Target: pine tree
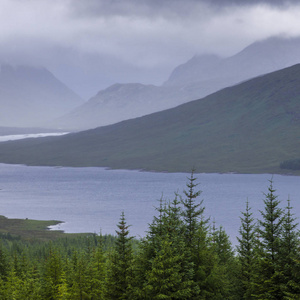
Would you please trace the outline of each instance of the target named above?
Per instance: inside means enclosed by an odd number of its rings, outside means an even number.
[[[149,224],[149,229],[145,238],[141,239],[139,245],[137,253],[135,256],[133,267],[133,273],[132,292],[131,297],[138,300],[147,298],[146,294],[147,292],[147,275],[150,271],[152,267],[152,262],[156,255],[157,251],[161,245],[161,241],[163,238],[163,224],[164,216],[166,208],[166,204],[162,197],[161,197],[159,201],[159,206],[154,209],[158,212],[158,216],[154,216],[151,224]]]
[[[194,285],[193,289],[194,293],[193,298],[197,299],[200,291],[200,297],[205,298],[208,293],[209,286],[208,281],[215,265],[214,262],[214,254],[209,246],[208,229],[208,223],[209,219],[205,219],[204,214],[205,208],[203,205],[203,200],[198,200],[202,192],[201,190],[196,190],[198,185],[196,182],[197,178],[194,175],[194,171],[193,169],[186,185],[188,189],[183,191],[185,197],[181,197],[181,202],[183,206],[183,210],[182,215],[185,228],[185,240],[192,264],[193,262],[194,278],[193,276]]]
[[[66,300],[70,299],[70,295],[68,286],[65,274],[63,271],[61,278],[61,282],[58,287],[58,298],[56,299],[62,300]]]
[[[300,277],[300,259],[299,246],[300,248],[299,239],[299,232],[297,229],[298,223],[295,223],[296,218],[293,217],[291,204],[288,198],[288,205],[287,205],[283,221],[283,225],[281,245],[281,249],[280,262],[281,268],[283,275],[283,281],[281,285],[284,294],[286,299],[295,299],[300,298],[300,285],[299,281]]]
[[[243,299],[252,299],[251,295],[253,291],[253,274],[255,266],[255,233],[256,235],[254,219],[250,210],[249,203],[247,199],[246,206],[246,211],[242,213],[242,217],[240,217],[241,222],[241,226],[239,230],[240,236],[241,237],[237,237],[239,244],[237,247],[238,254],[238,258],[241,266],[241,276],[240,280],[242,281],[243,289]]]
[[[181,218],[181,210],[179,206],[180,203],[176,197],[173,202],[166,205],[161,216],[161,220],[158,225],[161,226],[161,235],[157,236],[154,256],[151,260],[151,268],[147,271],[146,286],[146,299],[190,299],[193,294],[193,272],[193,265],[190,258],[188,249],[183,235],[185,227]]]
[[[211,288],[211,292],[214,296],[213,299],[235,299],[232,294],[235,288],[231,279],[233,279],[234,275],[233,273],[237,267],[234,259],[234,255],[229,237],[221,225],[218,229],[214,228],[213,231],[213,242],[211,246],[211,249],[215,255],[214,257],[215,261],[214,266],[214,270],[213,268],[210,275],[214,279],[214,283],[210,278]]]
[[[50,247],[49,252],[43,267],[42,282],[42,293],[43,299],[56,299],[58,294],[58,289],[59,285],[61,282],[62,270],[63,272],[62,266],[62,262],[60,254],[59,254],[57,249],[56,249],[50,245]]]
[[[117,225],[119,230],[116,230],[117,236],[115,250],[110,257],[110,261],[108,273],[107,290],[107,297],[110,299],[129,299],[130,290],[132,278],[132,264],[133,260],[132,241],[133,237],[129,237],[129,227],[126,223],[124,212],[122,212],[119,224]]]
[[[35,300],[42,299],[41,293],[41,289],[40,274],[37,269],[37,265],[33,265],[26,270],[26,275],[23,280],[23,298],[21,299]]]
[[[100,232],[99,242],[95,250],[93,251],[91,259],[90,268],[90,282],[89,286],[91,298],[92,299],[104,300],[106,291],[105,288],[106,265],[105,252],[104,254],[103,245],[103,237],[101,233]]]
[[[73,299],[81,299],[79,300],[86,299],[88,296],[88,282],[87,273],[89,265],[89,258],[86,253],[82,252],[77,253],[76,251],[72,259],[72,265],[73,269],[71,275],[71,280],[70,297]]]
[[[203,200],[196,204],[196,199],[201,195],[202,191],[194,191],[198,184],[194,182],[198,179],[194,177],[194,171],[193,169],[191,175],[188,179],[187,188],[189,189],[183,191],[186,198],[181,198],[181,203],[183,204],[184,208],[182,215],[186,226],[186,230],[185,234],[186,238],[187,246],[193,248],[196,236],[196,233],[199,229],[199,224],[203,227],[206,222],[199,222],[204,220],[202,219],[205,208],[201,205],[203,204]]]
[[[273,183],[271,179],[269,188],[264,201],[265,207],[264,211],[260,211],[263,220],[258,220],[259,224],[258,233],[259,237],[258,258],[259,263],[257,273],[258,271],[257,277],[258,281],[255,285],[255,297],[259,299],[282,299],[283,296],[280,287],[282,276],[279,262],[281,253],[280,251],[283,217],[283,211],[279,206],[280,202],[275,194],[276,191],[273,187]]]
[[[192,292],[191,285],[193,280],[186,280],[186,274],[183,272],[181,264],[182,262],[182,253],[178,252],[177,249],[183,246],[180,243],[175,246],[171,238],[169,240],[168,235],[162,241],[160,250],[156,253],[155,257],[152,262],[152,267],[150,271],[147,275],[148,278],[147,283],[147,299],[190,299]]]
[[[0,243],[0,279],[4,280],[5,281],[8,275],[9,271],[9,265],[6,252],[3,247],[2,244],[1,240]]]

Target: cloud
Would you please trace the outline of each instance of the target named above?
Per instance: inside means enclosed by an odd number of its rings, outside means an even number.
[[[0,60],[12,63],[44,65],[79,92],[90,94],[114,82],[140,81],[158,84],[166,79],[173,68],[196,54],[211,52],[226,56],[234,54],[254,41],[276,35],[300,36],[300,4],[296,1],[254,0],[250,1],[234,0],[128,0],[121,1],[105,0],[0,0]]]

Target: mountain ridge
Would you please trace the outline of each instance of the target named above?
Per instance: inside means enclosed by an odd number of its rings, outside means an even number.
[[[0,126],[13,127],[42,127],[46,120],[52,119],[66,113],[77,106],[83,103],[83,100],[60,81],[49,71],[45,68],[41,67],[21,66],[13,66],[6,64],[2,64],[0,71],[0,102],[1,106],[0,117]]]
[[[67,166],[84,167],[90,166],[175,172],[189,172],[194,165],[198,172],[210,172],[265,173],[292,173],[292,171],[280,169],[280,163],[286,160],[299,157],[300,137],[300,63],[294,66],[249,80],[235,86],[226,88],[201,99],[192,101],[171,109],[115,124],[60,137],[4,143],[0,143],[0,162],[7,163],[18,163],[32,165]]]
[[[123,89],[124,93],[119,92],[113,88],[115,85],[101,91],[81,106],[69,113],[55,120],[59,128],[82,130],[108,125],[124,120],[141,116],[174,107],[193,100],[201,98],[226,87],[234,85],[254,77],[293,65],[300,62],[300,38],[291,39],[275,37],[269,39],[257,42],[250,45],[241,51],[231,57],[223,58],[213,54],[197,55],[191,59],[175,68],[165,83],[161,86],[147,85],[135,83],[133,84],[119,84],[119,90]]]

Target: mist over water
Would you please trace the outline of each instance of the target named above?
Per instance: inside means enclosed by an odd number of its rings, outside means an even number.
[[[26,134],[22,134],[6,135],[0,136],[0,142],[10,141],[22,139],[31,138],[36,138],[50,136],[58,136],[67,134],[69,132],[62,132],[60,133],[48,133]]]
[[[101,228],[103,234],[115,234],[116,225],[119,221],[120,214],[124,210],[128,225],[132,225],[130,229],[131,234],[137,236],[144,236],[149,224],[156,213],[155,208],[159,204],[158,200],[162,197],[167,200],[173,200],[175,191],[182,195],[189,174],[179,173],[157,173],[121,170],[109,170],[102,168],[83,168],[31,167],[19,165],[10,165],[0,164],[0,214],[10,218],[25,218],[45,220],[58,220],[66,222],[55,228],[69,232],[99,232]],[[222,225],[234,243],[240,224],[240,212],[245,210],[245,204],[247,197],[255,217],[259,216],[258,209],[263,209],[264,192],[266,193],[272,175],[268,174],[255,175],[233,174],[196,174],[199,189],[203,191],[198,200],[204,199],[205,217],[211,217],[211,221],[215,221],[217,226]],[[290,198],[296,216],[300,217],[300,203],[299,199],[300,191],[299,177],[274,175],[273,179],[276,192],[282,202],[282,206],[286,206],[286,200]]]

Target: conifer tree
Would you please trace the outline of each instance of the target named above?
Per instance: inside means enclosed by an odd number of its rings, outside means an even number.
[[[78,253],[75,252],[73,257],[72,264],[73,268],[72,275],[72,282],[70,290],[70,297],[74,299],[78,299],[82,300],[87,298],[89,290],[88,289],[88,282],[87,273],[89,265],[88,257],[87,257],[86,253],[82,252]]]
[[[299,240],[299,232],[297,229],[298,223],[295,223],[296,218],[294,218],[294,214],[292,214],[292,209],[289,198],[287,202],[288,202],[284,216],[283,222],[283,226],[281,244],[280,267],[282,271],[283,275],[283,280],[281,286],[286,299],[296,299],[298,296],[300,299],[300,256],[299,249],[300,245]]]
[[[273,181],[270,179],[270,185],[268,189],[268,193],[265,196],[264,202],[265,206],[264,211],[260,211],[263,220],[258,220],[259,224],[258,233],[259,237],[258,244],[258,259],[259,263],[257,271],[257,277],[258,281],[255,285],[255,297],[259,299],[282,299],[283,296],[280,288],[281,280],[282,280],[281,275],[280,264],[279,264],[281,252],[281,240],[283,217],[283,211],[279,206],[280,202],[275,194],[276,191],[273,187]]]
[[[199,225],[205,226],[199,221],[203,221],[203,213],[205,208],[202,206],[203,200],[196,204],[196,199],[201,195],[202,191],[194,191],[198,184],[194,182],[198,179],[194,177],[194,168],[188,180],[187,186],[188,190],[183,191],[185,198],[181,198],[181,203],[183,204],[184,208],[182,215],[185,223],[186,229],[185,235],[186,237],[187,246],[193,248],[194,244],[194,240],[197,236],[196,233],[199,229]],[[208,222],[203,222],[206,223]]]
[[[197,294],[200,292],[201,297],[205,298],[210,292],[208,291],[210,286],[208,283],[215,267],[215,255],[209,246],[208,229],[209,228],[208,223],[209,219],[205,219],[204,214],[205,207],[203,205],[203,200],[199,200],[199,197],[203,191],[196,189],[198,185],[196,182],[197,178],[194,175],[194,169],[193,169],[186,185],[188,189],[183,191],[184,195],[181,199],[183,206],[182,216],[183,218],[185,229],[185,239],[187,246],[187,250],[190,254],[191,262],[193,263],[194,277],[193,276],[194,286],[193,291],[195,291],[193,298],[197,299]]]
[[[188,249],[183,235],[185,228],[182,220],[181,219],[181,210],[179,206],[180,203],[176,197],[173,202],[166,205],[162,215],[160,225],[162,226],[161,235],[158,237],[155,249],[154,257],[152,258],[151,269],[147,271],[146,294],[146,299],[192,299],[191,296],[196,292],[193,288],[193,265],[189,256],[189,249]]]
[[[1,240],[0,243],[0,279],[4,280],[5,281],[8,275],[9,271],[9,265],[7,257],[7,254],[2,245]]]
[[[61,282],[61,278],[63,269],[62,268],[62,262],[61,257],[57,250],[58,249],[56,249],[50,245],[49,253],[46,259],[45,263],[43,267],[42,282],[42,293],[43,299],[56,299],[58,294],[58,288]]]
[[[68,286],[65,274],[65,272],[63,272],[61,278],[61,282],[58,287],[58,295],[57,299],[62,300],[66,300],[70,299],[69,287]]]
[[[91,299],[104,300],[106,291],[105,290],[106,263],[105,256],[103,248],[103,237],[101,233],[100,232],[99,242],[96,248],[96,249],[93,250],[90,264],[89,269],[89,287],[91,298]]]
[[[246,211],[242,213],[242,217],[240,217],[241,222],[241,226],[239,230],[240,236],[241,237],[237,237],[239,244],[237,247],[238,254],[238,258],[241,266],[241,276],[240,280],[242,281],[243,289],[243,299],[253,299],[251,295],[253,291],[253,274],[255,266],[255,233],[256,235],[254,219],[252,216],[252,212],[250,212],[251,208],[249,207],[249,203],[247,199],[246,206]]]
[[[108,269],[107,291],[107,295],[108,299],[129,299],[132,277],[132,264],[133,260],[132,241],[133,237],[129,237],[129,225],[126,224],[125,216],[123,211],[121,215],[119,224],[117,226],[119,230],[116,230],[117,236],[116,244],[115,249],[110,258],[109,271]]]
[[[234,259],[234,255],[229,237],[221,225],[218,229],[214,228],[213,231],[213,242],[211,246],[211,250],[215,253],[214,259],[215,259],[214,267],[211,272],[212,277],[210,280],[211,286],[211,292],[214,296],[213,299],[234,299],[232,296],[233,290],[235,289],[234,282],[231,280],[234,276],[234,272],[237,267]],[[215,282],[211,282],[213,277]]]
[[[216,233],[215,237],[216,237],[214,246],[214,250],[218,256],[221,264],[226,265],[226,264],[233,256],[233,252],[230,240],[229,241],[229,237],[222,226],[220,226]]]
[[[159,206],[154,209],[158,212],[158,216],[154,216],[151,224],[149,224],[149,229],[145,238],[141,239],[139,245],[137,253],[135,256],[133,267],[133,273],[132,292],[131,297],[138,300],[147,298],[146,294],[147,292],[147,275],[152,268],[152,262],[156,255],[157,251],[161,245],[161,241],[163,238],[163,222],[166,209],[166,204],[161,196],[159,202]]]
[[[161,247],[159,251],[153,260],[151,269],[148,273],[147,288],[147,299],[190,299],[192,292],[191,286],[192,280],[187,280],[184,278],[186,274],[183,272],[181,264],[182,260],[182,253],[177,252],[178,248],[182,246],[180,244],[175,247],[174,243],[169,239],[167,235],[163,241],[162,239]]]

